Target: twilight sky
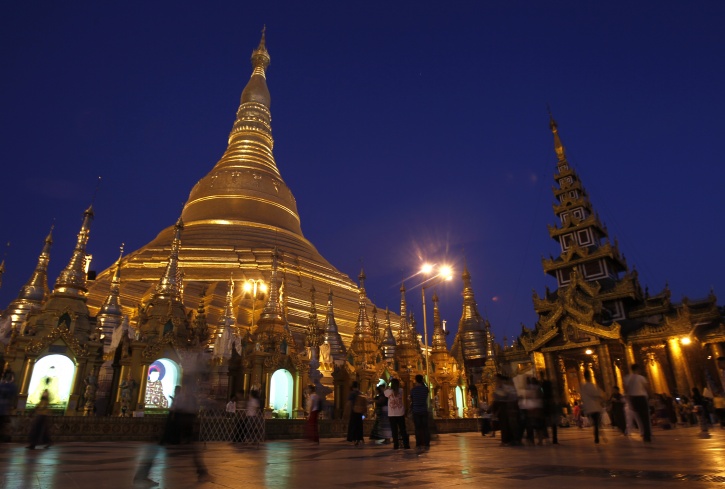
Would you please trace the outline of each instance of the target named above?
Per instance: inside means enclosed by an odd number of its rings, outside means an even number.
[[[252,73],[249,58],[266,23],[275,154],[279,170],[296,197],[304,234],[335,267],[355,279],[364,261],[368,295],[380,306],[398,310],[400,279],[417,271],[422,259],[456,264],[458,279],[438,289],[443,316],[454,330],[461,315],[461,270],[465,255],[481,313],[488,317],[498,341],[536,323],[530,294],[556,282],[543,274],[540,257],[560,252],[545,227],[554,223],[552,186],[556,160],[545,106],[551,106],[570,159],[601,218],[646,287],[656,294],[668,281],[675,300],[706,297],[712,286],[719,297],[725,297],[723,184],[725,117],[725,3],[720,1],[501,1],[243,2],[37,2],[5,2],[0,8],[0,153],[1,157],[0,234],[7,269],[0,292],[0,308],[5,308],[31,274],[51,223],[56,220],[49,277],[51,285],[70,258],[84,210],[93,198],[97,177],[102,176],[89,246],[95,270],[101,271],[114,262],[123,241],[128,252],[139,248],[176,220],[192,186],[211,169],[224,151],[243,87]],[[422,332],[419,289],[407,295]]]

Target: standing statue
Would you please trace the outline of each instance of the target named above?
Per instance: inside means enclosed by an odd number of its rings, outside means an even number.
[[[95,415],[95,406],[97,387],[97,380],[96,376],[91,373],[84,379],[85,388],[84,395],[85,402],[84,405],[84,416]]]
[[[127,378],[123,380],[120,386],[121,392],[121,399],[120,416],[125,417],[130,416],[130,408],[133,391],[136,387],[136,383],[129,374]]]

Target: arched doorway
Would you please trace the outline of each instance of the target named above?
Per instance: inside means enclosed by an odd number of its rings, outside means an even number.
[[[144,403],[145,409],[167,409],[170,407],[176,386],[180,384],[181,375],[181,368],[176,362],[167,358],[163,358],[155,361],[149,366],[146,383],[145,398]]]
[[[277,418],[289,418],[292,407],[293,391],[293,379],[291,373],[285,369],[278,369],[272,376],[270,382],[270,405],[273,411],[273,416]]]
[[[460,386],[456,386],[455,391],[456,409],[456,413],[458,418],[463,418],[463,395],[462,390]]]
[[[74,379],[76,367],[74,362],[67,356],[59,354],[52,354],[43,357],[35,363],[28,390],[29,394],[27,401],[27,406],[33,406],[37,405],[44,391],[47,389],[49,393],[49,401],[52,407],[65,408],[68,402]]]

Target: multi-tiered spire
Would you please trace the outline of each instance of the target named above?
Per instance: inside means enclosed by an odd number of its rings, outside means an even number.
[[[381,342],[380,348],[383,356],[383,360],[387,362],[391,362],[395,360],[396,346],[397,344],[392,329],[389,309],[386,306],[385,315],[385,324],[386,324]]]
[[[367,312],[367,298],[364,284],[366,277],[363,269],[358,276],[359,284],[358,317],[352,341],[350,345],[350,351],[354,354],[356,363],[364,365],[370,365],[374,363],[374,356],[377,350],[377,346],[374,341],[370,323]]]
[[[607,230],[594,211],[589,197],[576,172],[569,164],[556,122],[550,114],[550,126],[554,139],[554,147],[557,157],[554,194],[556,200],[554,212],[560,224],[548,227],[550,236],[559,243],[561,253],[557,258],[543,259],[543,267],[545,272],[555,277],[559,288],[568,286],[571,282],[571,273],[576,270],[580,277],[587,281],[597,281],[606,289],[611,289],[622,273],[628,270],[626,262],[620,253],[616,243],[610,243]],[[606,306],[610,313],[612,319],[624,319],[624,303],[628,299],[634,299],[638,292],[639,286],[634,275],[629,275],[625,278],[628,285],[619,289],[628,289],[623,293],[615,293]]]
[[[463,291],[463,308],[457,334],[453,344],[452,353],[458,360],[463,360],[466,367],[482,366],[486,358],[486,337],[485,322],[478,311],[471,282],[471,275],[465,266],[462,276],[464,286]]]
[[[181,243],[181,237],[184,227],[183,219],[180,217],[177,221],[174,227],[175,231],[168,262],[164,273],[156,287],[155,296],[157,297],[172,298],[177,300],[181,300],[182,283],[180,277],[179,254]]]
[[[268,226],[302,236],[296,202],[291,192],[282,179],[274,158],[270,108],[271,99],[266,80],[266,71],[270,63],[270,57],[266,47],[264,30],[259,45],[252,55],[252,75],[242,93],[240,104],[228,141],[227,149],[210,173],[198,182],[191,192],[182,215],[187,225],[206,225],[225,221],[229,223],[248,223],[257,226]]]
[[[97,322],[104,338],[104,349],[109,350],[113,333],[122,322],[123,315],[123,311],[120,300],[121,268],[124,246],[121,244],[119,257],[116,264],[116,268],[111,282],[111,286],[109,294],[101,307],[97,318]]]
[[[320,327],[316,306],[315,295],[316,291],[313,283],[310,288],[310,303],[311,303],[308,321],[307,340],[307,345],[314,350],[314,354],[316,355],[318,349],[324,338],[324,329]]]
[[[86,263],[87,257],[86,248],[90,232],[90,225],[94,217],[93,207],[91,205],[84,213],[84,217],[82,225],[77,237],[76,245],[70,261],[57,278],[53,292],[53,296],[76,297],[85,299],[87,291],[87,281]]]
[[[10,329],[18,332],[29,313],[40,309],[43,303],[47,300],[49,293],[47,274],[48,265],[50,260],[50,253],[53,242],[52,234],[53,232],[53,225],[45,239],[43,248],[38,258],[36,267],[32,275],[22,288],[19,293],[18,297],[10,303],[3,315],[4,320],[10,319]]]
[[[272,266],[269,291],[270,291],[268,298],[260,318],[260,324],[263,320],[266,322],[272,322],[280,324],[284,324],[285,322],[283,310],[280,300],[278,270],[279,251],[275,246],[272,253]]]
[[[401,284],[400,322],[398,336],[396,342],[395,354],[400,368],[414,369],[419,367],[420,356],[420,352],[417,339],[415,333],[412,329],[407,309],[406,292],[405,285]]]
[[[330,354],[333,360],[338,361],[344,361],[346,358],[346,348],[339,333],[334,314],[333,303],[333,293],[330,288],[328,295],[328,301],[325,322],[325,329],[323,339],[323,343],[330,345]]]
[[[433,313],[433,329],[431,350],[433,353],[440,352],[448,352],[446,340],[446,333],[443,329],[439,308],[439,297],[434,293],[432,300],[434,308]]]
[[[116,315],[121,316],[123,311],[120,302],[121,269],[121,263],[124,249],[124,245],[121,245],[120,250],[119,257],[116,263],[116,268],[111,282],[111,286],[109,294],[100,309],[99,315]]]
[[[234,312],[233,300],[234,290],[234,284],[233,277],[230,277],[228,285],[225,303],[224,315],[220,319],[214,344],[213,358],[226,359],[231,358],[233,346],[236,339],[236,346],[240,347],[236,332],[236,316]]]

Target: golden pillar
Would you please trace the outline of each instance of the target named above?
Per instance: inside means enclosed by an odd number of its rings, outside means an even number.
[[[613,364],[610,353],[609,348],[607,344],[599,344],[598,349],[599,363],[604,385],[600,387],[608,394],[612,392],[612,388],[617,382],[614,375],[613,368]]]
[[[631,344],[627,344],[625,348],[627,361],[628,365],[627,366],[627,371],[629,371],[629,366],[630,366],[636,362],[633,345]]]
[[[37,358],[33,357],[26,357],[23,368],[23,375],[20,388],[19,395],[27,397],[29,394],[28,390],[34,366]]]
[[[685,370],[686,359],[684,357],[681,345],[677,338],[670,338],[668,341],[668,347],[672,364],[671,367],[674,375],[676,391],[681,395],[689,396],[690,394],[689,384]]]
[[[265,382],[265,386],[264,390],[265,404],[264,409],[270,411],[272,410],[271,399],[271,372],[264,372]]]
[[[141,371],[139,393],[137,398],[137,402],[136,406],[132,406],[132,409],[137,409],[138,404],[143,404],[145,409],[145,394],[147,385],[149,364],[143,364],[141,367]]]

